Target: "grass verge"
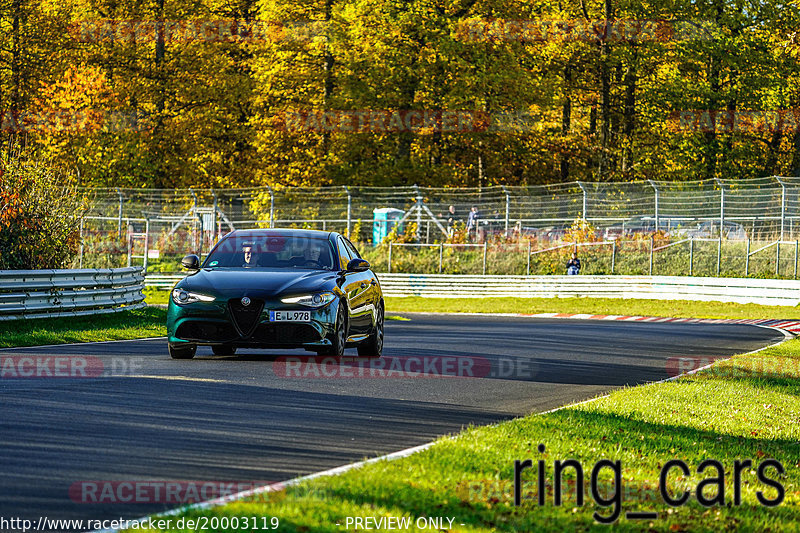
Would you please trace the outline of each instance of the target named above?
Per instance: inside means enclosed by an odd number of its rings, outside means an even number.
[[[588,485],[593,465],[602,458],[621,461],[621,485],[611,483],[610,469],[605,469],[597,484],[603,498],[621,494],[621,515],[614,525],[624,531],[794,531],[800,521],[800,401],[800,339],[758,352],[718,362],[709,370],[670,382],[619,390],[606,397],[547,414],[530,416],[492,426],[471,428],[452,438],[442,438],[427,450],[399,460],[375,463],[334,477],[321,478],[248,502],[237,502],[208,510],[185,513],[183,518],[279,517],[281,531],[347,531],[347,517],[391,517],[416,519],[423,516],[452,517],[454,531],[607,531],[607,527],[594,521],[593,512],[609,517],[617,504],[597,505]],[[563,506],[553,505],[553,461],[574,459],[582,463],[587,484],[583,506],[576,503],[576,470],[566,468]],[[724,504],[705,507],[697,503],[696,488],[701,480],[719,476],[714,466],[697,475],[697,467],[708,458],[719,461],[723,468]],[[667,483],[673,497],[689,489],[688,504],[673,508],[664,503],[659,492],[659,475],[666,462],[675,459],[685,462],[691,470],[687,477],[673,469]],[[758,479],[758,465],[774,458],[786,469],[782,476],[767,468],[764,476],[778,481],[785,492],[785,501],[769,509],[758,502],[757,491],[773,501],[779,493]],[[523,473],[522,506],[513,506],[513,461],[532,459],[534,467]],[[750,459],[754,465],[741,473],[741,505],[734,505],[734,461]],[[537,505],[536,462],[544,459],[547,482],[545,506]],[[625,518],[628,511],[657,511],[658,519],[638,520]],[[712,498],[717,492],[717,486],[704,488],[705,497]],[[536,448],[543,443],[544,454]]]
[[[166,309],[146,308],[103,315],[7,321],[0,321],[0,347],[14,347],[69,343],[74,342],[91,342],[142,338],[166,335]]]
[[[472,312],[495,313],[576,313],[700,318],[731,318],[735,319],[762,318],[800,319],[800,308],[784,306],[767,306],[755,304],[743,304],[719,302],[705,302],[682,300],[665,301],[661,300],[594,298],[524,298],[503,297],[477,299],[405,297],[386,298],[387,311],[396,312]]]

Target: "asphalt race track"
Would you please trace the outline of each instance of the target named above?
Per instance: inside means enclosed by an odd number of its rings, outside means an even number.
[[[232,357],[211,357],[210,349],[201,347],[195,360],[170,360],[164,339],[0,350],[0,360],[22,361],[25,356],[67,356],[94,377],[3,377],[0,381],[1,436],[0,475],[0,516],[31,518],[133,518],[177,506],[169,503],[85,503],[76,488],[91,480],[112,481],[198,480],[275,482],[421,444],[470,424],[485,424],[511,417],[546,410],[622,386],[667,378],[678,357],[728,356],[766,346],[783,338],[778,331],[744,325],[645,323],[439,315],[409,315],[412,321],[387,321],[384,359],[367,361],[319,362],[303,351],[247,351]]]

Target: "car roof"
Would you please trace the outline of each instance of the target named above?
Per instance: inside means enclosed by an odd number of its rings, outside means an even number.
[[[337,235],[335,232],[316,230],[289,228],[256,228],[252,229],[235,230],[225,235],[232,237],[248,237],[271,236],[279,235],[283,236],[300,235],[324,239],[328,239],[330,236]]]

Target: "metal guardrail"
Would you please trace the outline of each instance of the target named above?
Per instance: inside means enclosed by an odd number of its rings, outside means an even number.
[[[379,277],[384,295],[391,297],[417,296],[428,297],[457,298],[513,297],[532,298],[578,297],[713,301],[785,306],[795,306],[800,304],[800,281],[776,279],[724,278],[677,276],[554,276],[484,276],[425,274],[381,273]],[[149,287],[168,289],[185,276],[181,274],[147,275],[145,283]]]
[[[0,320],[6,320],[90,315],[116,312],[145,306],[143,293],[144,283],[143,269],[139,267],[114,269],[0,270]]]
[[[580,297],[710,301],[793,306],[800,304],[800,281],[771,279],[724,278],[676,276],[482,276],[447,275],[381,274],[379,279],[385,296],[412,296],[458,298],[511,297],[535,298]]]

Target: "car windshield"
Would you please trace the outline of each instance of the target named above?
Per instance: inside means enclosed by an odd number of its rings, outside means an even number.
[[[243,268],[266,269],[300,268],[333,270],[335,253],[328,239],[306,234],[274,234],[236,235],[223,239],[205,260],[204,268]]]

